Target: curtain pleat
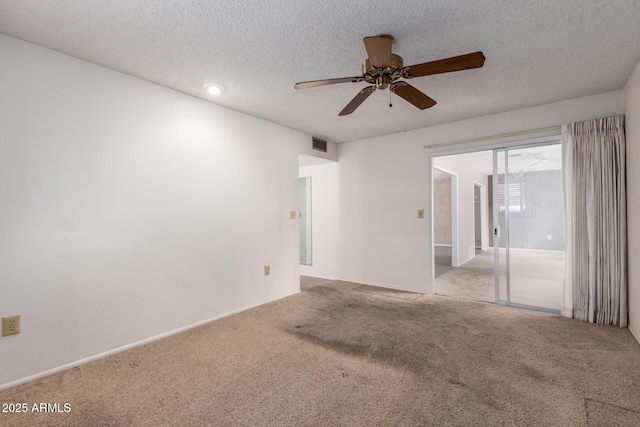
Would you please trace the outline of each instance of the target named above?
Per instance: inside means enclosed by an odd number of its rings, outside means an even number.
[[[624,115],[562,125],[563,167],[567,231],[565,312],[580,320],[611,325],[627,326],[627,284],[625,152]]]

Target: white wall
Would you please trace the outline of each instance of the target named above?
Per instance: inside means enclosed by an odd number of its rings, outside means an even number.
[[[338,197],[339,193],[339,163],[330,163],[319,165],[299,168],[299,177],[311,177],[312,233],[312,266],[300,265],[300,274],[309,276],[332,279],[340,278],[340,265],[339,242],[341,238],[340,234]]]
[[[298,209],[298,155],[310,142],[310,136],[24,42],[0,34],[0,273],[0,316],[22,314],[22,334],[0,339],[0,389],[44,372],[238,310],[299,292],[298,222],[289,219],[289,211]],[[271,276],[263,276],[264,264],[271,264]]]
[[[340,181],[341,273],[342,279],[422,292],[431,292],[432,274],[430,239],[430,218],[417,219],[416,209],[429,209],[430,191],[428,185],[429,161],[425,145],[442,144],[462,139],[494,135],[559,125],[565,123],[623,113],[623,101],[622,90],[487,116],[385,136],[339,144]],[[430,114],[428,110],[419,114]]]
[[[628,243],[628,258],[629,262],[628,269],[629,297],[629,329],[640,342],[640,264],[634,261],[640,259],[640,186],[636,183],[640,182],[640,63],[629,79],[624,89],[625,124],[627,153],[627,183]]]
[[[338,155],[340,162],[340,193],[339,197],[341,234],[341,272],[343,280],[410,290],[421,290],[425,289],[426,269],[430,259],[426,256],[428,243],[426,237],[429,219],[418,219],[417,210],[426,208],[427,187],[426,182],[429,169],[425,150],[421,148],[424,140],[414,131],[375,138],[339,144]]]
[[[327,140],[327,152],[320,151],[313,148],[312,140],[312,136],[307,136],[299,149],[300,155],[300,163],[305,163],[316,164],[320,163],[324,160],[332,161],[333,162],[337,161],[337,144]],[[306,165],[299,164],[299,166],[307,166]]]

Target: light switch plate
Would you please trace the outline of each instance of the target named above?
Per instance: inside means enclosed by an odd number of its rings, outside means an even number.
[[[264,268],[264,275],[270,275],[270,265],[265,265]]]
[[[295,221],[296,217],[296,212],[294,211],[290,211],[290,219],[294,219]]]
[[[20,315],[13,315],[15,316],[10,316],[2,318],[2,337],[18,334],[20,333]]]
[[[418,217],[419,219],[423,219],[424,217],[424,209],[419,209],[418,212]]]

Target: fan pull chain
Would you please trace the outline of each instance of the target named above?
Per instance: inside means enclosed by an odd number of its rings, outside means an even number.
[[[391,90],[389,90],[389,95],[390,101],[389,106],[390,108],[394,105],[392,105],[391,96]]]

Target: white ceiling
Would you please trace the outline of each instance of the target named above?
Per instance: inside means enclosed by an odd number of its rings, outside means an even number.
[[[524,1],[412,0],[394,1],[307,0],[289,1],[141,0],[0,0],[0,32],[209,100],[202,84],[210,82],[224,85],[225,93],[211,102],[337,142],[346,141],[407,130],[556,101],[621,89],[640,59],[640,2],[636,0],[532,0]],[[352,115],[338,118],[338,113],[367,83],[350,83],[295,91],[292,86],[299,81],[360,75],[365,53],[361,38],[386,33],[395,36],[394,50],[409,65],[482,50],[487,58],[484,68],[415,79],[410,82],[438,102],[433,108],[420,111],[393,94],[393,108],[389,108],[389,91],[376,92]]]

